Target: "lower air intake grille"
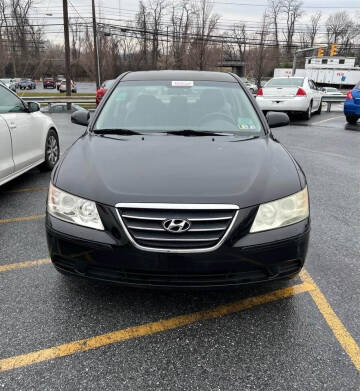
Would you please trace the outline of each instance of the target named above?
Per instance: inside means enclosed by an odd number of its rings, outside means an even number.
[[[120,204],[116,205],[120,220],[130,240],[136,247],[151,251],[178,252],[201,252],[214,250],[222,244],[230,230],[237,214],[238,206],[234,205],[180,204],[142,204]]]

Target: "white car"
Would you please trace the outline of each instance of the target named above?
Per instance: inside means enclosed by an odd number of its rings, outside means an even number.
[[[264,111],[276,111],[298,113],[302,113],[305,119],[310,119],[313,112],[314,114],[320,114],[322,109],[322,98],[323,94],[320,88],[317,87],[313,81],[306,77],[281,77],[277,78],[274,78],[267,82],[264,87],[259,89],[257,93],[256,100],[260,108]]]
[[[325,87],[322,89],[323,91],[326,95],[339,96],[344,96],[344,95],[341,91],[336,88],[332,87]]]
[[[10,79],[9,78],[5,79],[0,79],[0,80],[6,87],[15,92],[16,92],[17,84],[15,80],[14,79]]]
[[[40,165],[42,169],[50,170],[54,167],[58,160],[60,155],[60,149],[57,129],[52,120],[47,116],[40,112],[40,105],[35,102],[26,103],[15,94],[5,87],[0,84],[0,186],[33,168]]]
[[[59,87],[59,92],[61,93],[65,93],[66,91],[66,81],[65,79],[61,81],[61,83]],[[74,82],[71,79],[71,92],[73,93],[77,93],[77,88]]]
[[[244,78],[242,78],[242,80],[246,86],[252,94],[256,93],[258,89],[256,85],[248,80]]]

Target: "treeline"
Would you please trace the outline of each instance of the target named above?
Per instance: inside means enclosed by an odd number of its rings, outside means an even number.
[[[41,62],[41,57],[44,47],[42,27],[36,23],[32,23],[29,18],[30,13],[34,6],[34,0],[0,0],[0,73],[2,77],[28,74],[29,75],[35,75]]]
[[[188,69],[213,70],[226,63],[236,61],[244,63],[245,76],[254,78],[259,81],[263,76],[271,76],[274,66],[289,66],[295,49],[337,43],[340,55],[359,55],[360,26],[357,17],[344,11],[335,12],[326,17],[320,13],[306,14],[301,0],[268,0],[268,6],[263,14],[259,14],[256,22],[242,22],[231,24],[222,21],[221,16],[214,11],[213,2],[209,0],[176,0],[140,0],[136,15],[125,22],[115,17],[98,19],[98,41],[102,80],[109,79],[127,70],[168,69]],[[0,0],[0,23],[1,45],[0,69],[2,74],[8,76],[16,76],[28,75],[36,78],[64,73],[64,47],[51,40],[44,27],[30,22],[35,0]],[[70,20],[71,62],[72,79],[95,79],[94,50],[91,19],[78,16]]]

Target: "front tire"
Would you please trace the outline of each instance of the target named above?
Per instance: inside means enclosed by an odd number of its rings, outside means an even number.
[[[44,171],[51,171],[54,167],[59,159],[60,155],[60,149],[58,136],[55,130],[54,129],[50,129],[47,135],[45,146],[45,160],[43,164],[39,167]]]
[[[356,123],[358,119],[358,117],[357,116],[347,115],[346,116],[346,121],[350,124],[356,124]]]

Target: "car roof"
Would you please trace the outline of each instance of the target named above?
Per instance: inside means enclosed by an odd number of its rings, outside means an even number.
[[[124,76],[123,81],[153,81],[157,80],[162,81],[205,81],[228,82],[237,82],[235,78],[231,74],[222,72],[198,71],[174,70],[163,70],[159,71],[146,71],[130,72]]]

